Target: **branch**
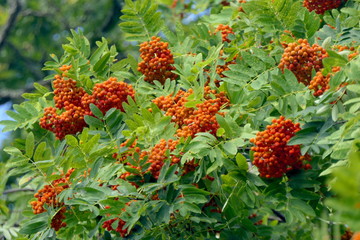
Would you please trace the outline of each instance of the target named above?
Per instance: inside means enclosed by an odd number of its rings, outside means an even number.
[[[20,12],[21,8],[19,1],[20,0],[13,0],[9,1],[11,6],[10,11],[10,15],[1,33],[0,34],[0,50],[4,45],[4,44],[10,33],[11,29],[14,25],[17,17]]]
[[[21,15],[23,17],[30,16],[42,18],[43,17],[49,17],[54,16],[50,13],[46,12],[34,11],[30,9],[26,9],[28,10],[23,11]]]
[[[35,191],[34,189],[24,188],[22,189],[9,189],[4,191],[3,193],[4,195],[6,194],[18,192],[22,192],[29,191],[33,192]]]
[[[23,89],[13,89],[15,90],[9,89],[1,89],[0,92],[0,104],[4,102],[6,102],[10,100],[19,99],[23,93],[31,92],[35,89],[33,85],[29,86],[28,86]],[[37,81],[37,83],[42,85],[45,86],[49,86],[51,85],[51,81],[40,80],[42,81]]]

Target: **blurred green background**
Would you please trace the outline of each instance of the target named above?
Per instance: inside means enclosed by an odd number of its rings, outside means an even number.
[[[70,29],[81,29],[92,45],[103,36],[111,40],[109,44],[115,44],[120,54],[124,47],[119,27],[117,26],[121,12],[121,8],[123,4],[123,0],[12,0],[0,0],[0,104],[10,100],[16,102],[21,100],[20,96],[22,92],[31,90],[33,82],[42,80],[48,73],[41,70],[45,61],[49,60],[49,54],[54,53],[59,56],[62,52],[61,45],[67,42],[66,38],[70,33]]]

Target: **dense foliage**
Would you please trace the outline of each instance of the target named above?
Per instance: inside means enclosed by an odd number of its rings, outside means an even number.
[[[0,210],[4,215],[0,232],[5,238],[26,239],[312,239],[358,239],[360,229],[360,152],[360,59],[358,55],[360,35],[360,0],[336,1],[282,0],[217,1],[197,1],[185,3],[181,1],[163,1],[160,5],[150,0],[127,1],[123,8],[119,26],[128,41],[139,46],[139,57],[130,55],[118,62],[116,47],[103,38],[92,48],[88,40],[78,28],[63,46],[64,52],[61,56],[51,55],[52,60],[45,63],[44,70],[53,72],[47,79],[52,82],[52,90],[35,83],[36,92],[23,94],[25,101],[7,113],[13,120],[2,121],[6,131],[21,129],[27,134],[3,150],[11,156],[9,161],[0,166],[1,173],[0,190],[4,195],[0,200]],[[211,14],[187,25],[182,22],[184,15],[205,6],[211,8]],[[16,178],[16,184],[4,191],[5,182]]]

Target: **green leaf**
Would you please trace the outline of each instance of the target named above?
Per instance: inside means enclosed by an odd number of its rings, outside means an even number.
[[[201,213],[201,209],[196,205],[188,202],[184,202],[182,205],[182,209],[180,209],[180,213],[181,211],[185,211],[197,213]]]
[[[292,191],[291,190],[291,195],[294,197],[304,200],[318,200],[320,197],[321,196],[317,194],[312,191],[311,191],[304,189],[296,189]]]
[[[333,121],[336,122],[338,118],[338,110],[339,112],[338,107],[336,103],[334,106],[333,104],[332,113],[331,111],[331,116]]]
[[[349,85],[346,87],[348,90],[353,92],[356,93],[360,94],[360,84],[353,84]]]
[[[99,61],[96,62],[93,68],[93,69],[95,72],[99,72],[103,71],[110,58],[111,53],[109,52],[108,52],[104,54]]]
[[[222,166],[223,166],[223,160],[222,158],[218,158],[218,156],[215,160],[215,161],[206,171],[206,173],[207,175],[214,171],[218,169]]]
[[[247,171],[249,166],[248,165],[246,158],[240,153],[239,152],[236,156],[236,162],[238,166],[241,170],[243,170]]]
[[[222,146],[226,153],[230,155],[235,155],[237,152],[237,147],[232,141],[228,141],[226,142],[222,145]]]
[[[297,134],[293,137],[292,137],[288,143],[288,145],[296,145],[307,144],[305,145],[311,144],[314,140],[318,133],[317,134],[316,128],[310,127],[312,128],[305,128],[296,133]]]
[[[74,199],[70,199],[66,201],[66,204],[71,205],[82,205],[87,206],[91,205],[90,202],[82,198],[72,198]]]
[[[341,56],[335,53],[334,53],[332,57],[330,57],[323,59],[323,63],[325,68],[329,73],[331,71],[332,67],[339,66],[341,67],[346,65],[348,61]],[[330,52],[329,50],[328,52]]]
[[[90,103],[90,109],[91,111],[96,117],[101,119],[103,117],[103,113],[101,111],[97,106],[92,103]]]
[[[34,154],[34,161],[37,161],[35,162],[42,160],[43,160],[43,155],[45,151],[46,147],[46,142],[41,142],[37,147]]]
[[[134,3],[131,1],[125,1],[125,5],[122,10],[123,15],[120,18],[122,22],[119,25],[122,30],[129,35],[125,38],[130,41],[135,40],[139,41],[145,41],[150,40],[151,36],[155,36],[160,30],[165,22],[161,18],[161,13],[157,11],[158,7],[153,1],[147,0],[138,0]]]
[[[48,222],[48,220],[46,215],[48,214],[44,213],[36,216],[31,220],[27,222],[23,226],[20,230],[19,233],[24,234],[33,234],[41,231],[47,228],[48,226],[47,220]]]
[[[78,141],[74,136],[70,135],[66,135],[65,138],[66,141],[68,145],[69,145],[73,147],[74,147],[78,146]]]
[[[41,94],[43,95],[49,92],[49,89],[47,87],[43,86],[38,83],[34,83],[34,86],[37,91]]]
[[[110,69],[113,72],[115,72],[123,70],[128,63],[128,60],[126,59],[122,59],[122,60],[112,65]]]
[[[17,148],[15,147],[8,146],[3,149],[3,150],[10,155],[14,156],[18,155],[22,155],[21,151]]]
[[[2,120],[1,122],[0,120],[0,125],[4,125],[5,126],[2,131],[3,132],[12,131],[18,128],[18,125],[16,121],[6,120]]]
[[[346,166],[348,162],[347,160],[343,160],[339,161],[334,164],[333,164],[328,168],[320,173],[319,176],[324,176],[330,174],[334,171],[340,167]]]
[[[34,148],[35,144],[34,135],[31,131],[27,136],[25,144],[26,148],[25,155],[30,158],[31,158],[34,152]]]
[[[184,195],[191,194],[197,194],[206,195],[210,195],[210,192],[206,191],[202,189],[197,188],[192,185],[180,185],[179,188],[181,188]]]
[[[93,151],[94,146],[97,144],[98,144],[100,138],[100,134],[97,134],[94,136],[89,140],[84,143],[83,144],[82,148],[84,153],[88,154],[92,149]]]
[[[103,122],[97,118],[87,115],[85,115],[84,119],[85,121],[89,126],[102,129],[104,126]]]
[[[93,65],[98,62],[98,61],[103,54],[103,53],[107,47],[107,43],[106,42],[102,42],[98,49],[94,52],[90,58],[90,63]]]
[[[304,213],[309,216],[314,217],[316,215],[315,212],[312,207],[307,204],[303,201],[299,199],[291,199],[290,202],[290,206],[293,207],[298,210]]]

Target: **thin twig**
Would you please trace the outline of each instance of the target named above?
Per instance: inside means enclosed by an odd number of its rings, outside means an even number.
[[[5,102],[10,100],[19,99],[23,93],[26,93],[31,92],[35,89],[33,85],[32,85],[22,89],[4,89],[0,90],[0,98],[1,102]],[[45,86],[50,87],[51,81],[40,80],[42,81],[37,81],[38,84]]]
[[[0,34],[0,50],[4,45],[6,40],[10,34],[11,30],[13,27],[16,21],[16,19],[19,13],[20,13],[21,7],[19,1],[20,0],[11,0],[7,2],[9,2],[11,6],[10,11],[10,15],[3,29]]]
[[[9,189],[4,191],[3,193],[4,195],[6,194],[18,192],[24,192],[28,191],[33,192],[36,190],[28,188],[24,188],[22,189]]]
[[[286,222],[286,220],[285,216],[278,211],[273,209],[271,209],[274,214],[279,218],[282,220],[278,222]]]

